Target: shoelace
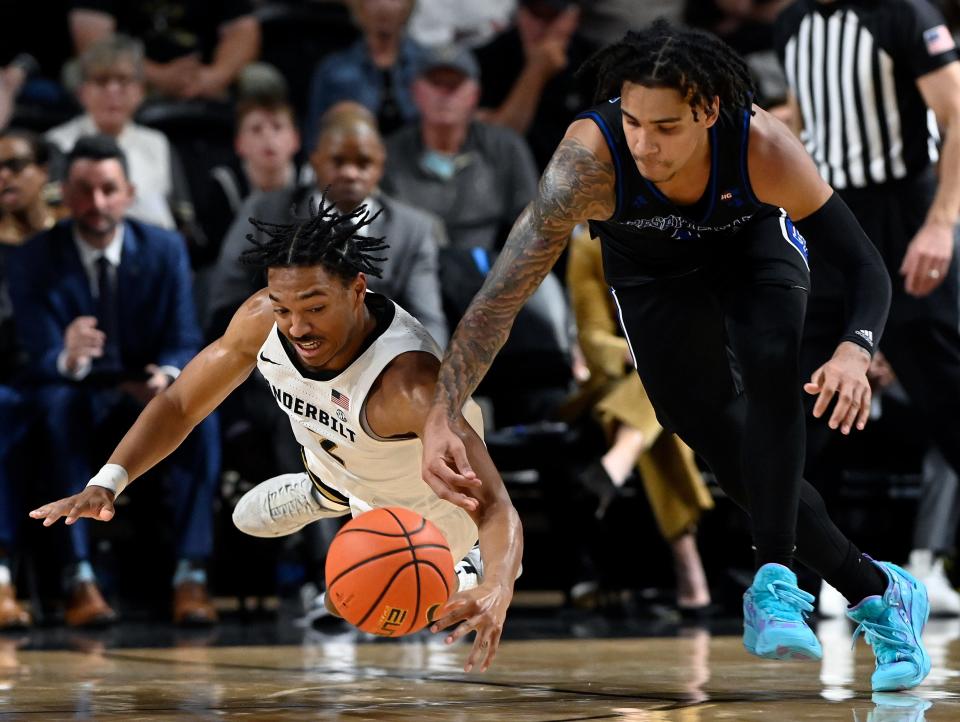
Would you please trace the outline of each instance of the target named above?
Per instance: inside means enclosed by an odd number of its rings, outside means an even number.
[[[890,664],[900,660],[899,651],[909,652],[912,647],[910,642],[896,635],[904,634],[892,625],[864,620],[857,627],[854,631],[851,648],[855,646],[858,637],[862,633],[867,644],[874,648],[878,664]]]
[[[806,614],[813,611],[814,596],[792,584],[781,580],[777,580],[767,584],[766,589],[771,596],[764,605],[768,610],[777,612],[777,617],[785,621],[802,621]]]
[[[298,517],[305,514],[312,515],[319,509],[324,509],[323,504],[316,498],[313,486],[310,482],[304,482],[304,486],[308,487],[305,493],[300,483],[291,482],[284,485],[268,497],[267,504],[269,512],[272,518],[283,517]]]

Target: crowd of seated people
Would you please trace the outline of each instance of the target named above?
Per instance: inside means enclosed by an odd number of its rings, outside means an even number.
[[[657,15],[698,22],[742,40],[747,28],[769,21],[771,3],[733,17],[721,2],[641,4],[620,0],[499,0],[487,3],[422,0],[218,0],[59,0],[63,14],[44,18],[49,36],[64,39],[58,54],[35,38],[36,13],[8,19],[12,34],[24,22],[23,36],[0,55],[0,214],[0,628],[30,626],[37,601],[16,593],[24,561],[59,569],[62,620],[73,627],[111,624],[124,613],[123,602],[100,578],[93,524],[72,524],[54,559],[31,559],[51,549],[24,549],[25,499],[53,498],[76,492],[144,404],[171,384],[191,356],[222,333],[234,310],[265,282],[237,262],[256,219],[275,224],[311,213],[323,191],[343,214],[365,205],[378,214],[369,231],[391,244],[382,278],[368,278],[369,286],[402,304],[443,347],[506,240],[512,224],[535,194],[539,175],[571,120],[591,103],[592,90],[574,71],[596,48]],[[584,230],[574,242],[579,256],[566,274],[566,256],[519,316],[514,333],[478,393],[488,400],[490,430],[510,428],[516,439],[537,422],[561,419],[586,441],[557,451],[569,458],[571,483],[583,485],[600,517],[621,501],[623,487],[645,489],[664,543],[658,552],[676,568],[677,606],[688,611],[710,608],[711,593],[693,531],[713,501],[688,448],[658,427],[651,408],[633,408],[645,399],[604,298],[597,242]],[[220,478],[225,470],[246,473],[223,448],[243,428],[275,474],[299,470],[299,451],[265,385],[253,377],[219,413],[201,425],[157,475],[172,560],[171,618],[179,624],[213,624],[217,547],[215,514],[222,504]],[[338,47],[318,48],[305,97],[291,98],[283,77],[257,63],[274,52],[259,24],[295,6],[298,17],[337,3],[357,32]],[[181,143],[196,118],[227,119],[205,154]],[[590,346],[596,335],[576,327],[588,305],[601,316],[606,355]],[[332,526],[304,540],[318,570]],[[48,474],[25,476],[23,457],[43,453]],[[942,565],[954,536],[940,531],[934,563]],[[170,135],[149,124],[159,107]],[[547,496],[563,486],[544,479],[539,492]]]

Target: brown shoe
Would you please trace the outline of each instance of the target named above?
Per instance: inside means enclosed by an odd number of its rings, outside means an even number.
[[[17,602],[15,588],[9,584],[0,584],[0,629],[4,630],[25,628],[30,626],[32,621],[29,613]]]
[[[79,582],[74,587],[67,602],[65,613],[65,620],[68,626],[75,627],[100,627],[112,624],[117,620],[117,616],[113,609],[106,603],[95,583],[91,582]]]
[[[193,626],[205,626],[215,624],[218,620],[218,615],[211,602],[205,586],[196,582],[184,582],[174,587],[173,612],[174,623],[178,625]]]

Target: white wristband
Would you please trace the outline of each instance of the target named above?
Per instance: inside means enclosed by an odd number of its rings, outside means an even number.
[[[122,466],[115,464],[106,464],[101,469],[88,483],[87,486],[99,486],[107,489],[113,492],[114,498],[118,497],[129,482],[128,472]]]

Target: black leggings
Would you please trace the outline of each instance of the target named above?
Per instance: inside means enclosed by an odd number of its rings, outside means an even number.
[[[758,564],[774,562],[790,565],[795,552],[797,558],[843,591],[847,587],[840,572],[857,550],[830,520],[819,492],[801,478],[805,438],[798,356],[806,304],[808,278],[803,259],[791,248],[778,248],[768,227],[766,237],[758,236],[753,250],[725,264],[680,277],[613,289],[621,320],[646,390],[664,428],[675,432],[709,464],[723,490],[750,514]],[[766,263],[755,250],[763,243],[770,243],[774,262]]]

